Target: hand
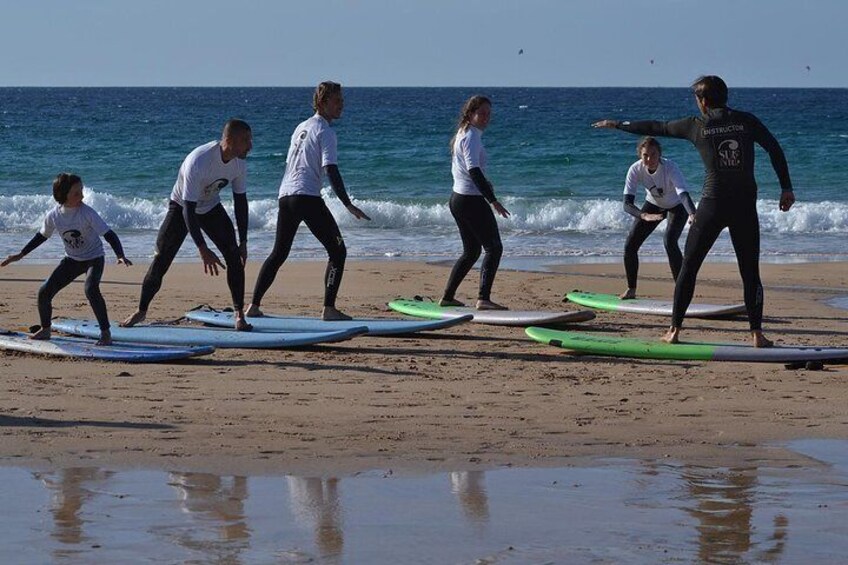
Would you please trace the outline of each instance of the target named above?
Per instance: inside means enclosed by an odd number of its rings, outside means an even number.
[[[123,264],[127,266],[131,266],[133,264],[132,263],[129,259],[124,256],[120,257],[118,257],[117,262],[119,264]]]
[[[593,123],[592,126],[593,128],[610,129],[614,129],[618,126],[619,122],[615,120],[604,119]]]
[[[245,266],[247,261],[248,255],[247,241],[242,241],[239,245],[239,252],[241,259],[242,266]]]
[[[640,213],[640,217],[643,221],[650,222],[659,222],[664,219],[664,215],[659,213]]]
[[[212,276],[216,276],[219,274],[218,267],[220,266],[222,270],[227,269],[220,261],[216,254],[207,247],[199,249],[201,258],[204,264],[204,273],[208,274]]]
[[[502,217],[507,218],[510,216],[510,212],[498,201],[492,202],[492,206],[497,213]]]
[[[360,209],[351,203],[346,206],[347,210],[358,219],[371,220],[371,218]]]
[[[6,257],[1,263],[0,261],[0,267],[4,267],[14,262],[18,261],[22,258],[20,254],[11,254]]]
[[[779,209],[784,212],[788,211],[792,206],[795,202],[794,192],[790,191],[782,191],[779,204]]]

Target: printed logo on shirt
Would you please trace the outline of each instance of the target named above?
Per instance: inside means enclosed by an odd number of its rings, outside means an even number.
[[[742,170],[743,166],[743,159],[741,145],[737,139],[731,138],[724,138],[726,139],[716,140],[716,144],[717,166],[719,170],[728,171],[735,171]]]
[[[72,229],[62,233],[62,238],[65,244],[71,249],[81,249],[85,244],[85,240],[81,237],[82,233],[78,230]]]
[[[664,194],[664,188],[654,185],[648,189],[651,195],[657,198],[662,198]]]
[[[211,197],[217,194],[224,188],[229,184],[229,180],[224,178],[219,178],[204,188],[203,192],[203,196],[207,198]]]

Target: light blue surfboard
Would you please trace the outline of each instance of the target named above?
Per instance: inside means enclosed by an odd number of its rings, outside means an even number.
[[[0,350],[14,351],[48,356],[78,358],[96,360],[137,363],[145,363],[171,361],[211,354],[216,349],[211,346],[180,347],[125,343],[114,343],[108,346],[98,346],[95,339],[68,337],[53,335],[50,340],[32,340],[24,333],[8,331],[0,331]],[[99,329],[96,337],[99,338]]]
[[[361,326],[345,330],[322,332],[290,332],[286,333],[242,332],[231,329],[160,325],[142,325],[126,328],[114,324],[111,329],[113,341],[173,345],[212,345],[218,348],[284,348],[342,341],[366,333],[366,328]],[[99,337],[100,331],[97,321],[87,320],[60,319],[52,321],[52,328],[68,334],[89,337]]]
[[[365,326],[369,335],[380,336],[396,335],[438,330],[464,323],[472,319],[472,314],[444,320],[426,321],[416,320],[368,319],[356,319],[348,321],[325,321],[317,318],[281,316],[265,313],[263,317],[247,317],[248,322],[253,325],[254,331],[267,332],[320,331],[335,331]],[[185,314],[186,318],[193,321],[219,327],[233,327],[234,321],[232,312],[223,312],[204,309],[191,311]]]

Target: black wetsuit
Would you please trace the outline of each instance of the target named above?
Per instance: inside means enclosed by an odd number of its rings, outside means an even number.
[[[234,309],[241,310],[244,306],[244,293],[245,279],[244,270],[233,224],[223,205],[219,203],[208,212],[203,214],[194,214],[187,223],[185,209],[174,201],[170,201],[168,211],[157,236],[154,258],[143,281],[139,305],[139,311],[146,312],[152,300],[161,287],[163,279],[185,239],[190,232],[197,245],[206,245],[199,231],[205,232],[222,254],[227,267],[226,274]],[[245,195],[235,195],[237,220],[241,240],[246,242],[247,222],[247,203]]]
[[[685,226],[689,214],[682,203],[670,209],[665,209],[646,201],[640,210],[630,203],[638,213],[661,214],[668,220],[664,237],[664,245],[674,279],[677,280],[682,265],[682,254],[678,244],[678,240]],[[650,234],[659,226],[661,222],[642,220],[640,216],[636,216],[626,240],[624,254],[624,262],[628,287],[634,290],[637,286],[639,264],[638,253],[641,246]]]
[[[307,195],[289,195],[280,198],[274,247],[260,269],[252,298],[252,304],[258,307],[264,295],[272,285],[278,271],[288,256],[299,225],[303,222],[326,249],[329,258],[325,274],[324,307],[334,307],[342,279],[346,258],[346,246],[337,224],[322,197]],[[342,186],[336,193],[345,205],[350,205],[350,200],[341,184],[333,184],[333,188]]]
[[[793,191],[784,153],[776,139],[754,115],[726,108],[711,109],[705,116],[690,117],[668,122],[651,121],[621,122],[615,127],[636,134],[689,139],[699,151],[705,167],[705,176],[702,196],[686,242],[682,267],[676,283],[672,319],[672,327],[680,327],[693,295],[697,274],[708,252],[723,229],[728,227],[744,287],[744,296],[751,330],[760,330],[762,321],[763,293],[759,272],[760,234],[756,206],[757,186],[754,176],[754,144],[760,144],[768,153],[783,191]]]

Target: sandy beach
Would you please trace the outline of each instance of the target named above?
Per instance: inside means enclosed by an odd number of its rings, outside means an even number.
[[[327,475],[385,468],[411,472],[487,468],[503,465],[548,466],[583,457],[672,457],[694,462],[726,458],[729,446],[741,446],[745,457],[780,458],[779,442],[801,438],[848,438],[848,366],[827,365],[823,371],[787,370],[782,365],[708,362],[665,362],[575,356],[528,340],[521,329],[468,324],[440,332],[400,338],[362,337],[344,343],[293,350],[220,350],[208,357],[177,364],[138,365],[60,360],[1,352],[0,457],[5,464],[31,467],[88,465],[199,470],[223,473],[310,473]],[[765,334],[783,345],[848,345],[848,312],[826,305],[823,300],[848,294],[848,266],[843,263],[761,265],[766,293]],[[337,306],[357,317],[394,317],[384,304],[394,297],[420,295],[439,298],[448,267],[423,263],[349,261]],[[560,301],[572,289],[619,293],[624,289],[623,266],[574,264],[547,273],[500,271],[492,297],[517,309],[580,309]],[[229,305],[225,279],[204,277],[199,262],[174,265],[149,313],[149,321],[172,320],[198,304]],[[324,262],[287,263],[262,305],[268,312],[318,315]],[[0,270],[0,325],[15,330],[38,322],[34,294],[54,265],[19,265]],[[102,287],[112,319],[121,319],[134,309],[146,264],[127,267],[108,265]],[[735,264],[706,264],[696,289],[696,302],[740,303],[741,291]],[[597,318],[574,329],[655,338],[665,330],[667,319],[600,312]],[[687,320],[684,340],[747,342],[749,335],[745,318],[726,320]],[[670,297],[673,286],[665,263],[642,264],[639,293],[645,297]],[[65,289],[54,302],[54,316],[92,317],[80,281]],[[476,294],[476,271],[462,285],[457,297],[468,300]],[[259,263],[248,265],[248,289],[253,287]]]

